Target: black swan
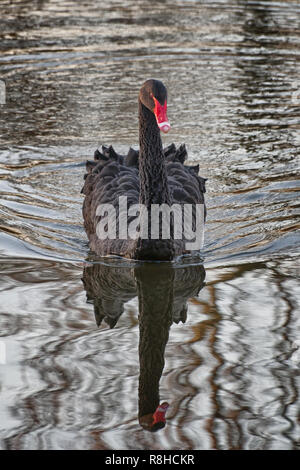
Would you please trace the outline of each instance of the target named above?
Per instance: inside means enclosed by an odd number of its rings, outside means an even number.
[[[203,265],[193,265],[177,268],[168,263],[163,265],[152,263],[145,263],[134,268],[114,266],[114,264],[96,264],[84,267],[82,280],[86,291],[88,301],[93,303],[96,322],[98,327],[103,320],[113,329],[124,311],[124,304],[138,295],[139,309],[139,362],[140,366],[138,396],[138,413],[139,423],[144,429],[152,432],[164,427],[166,423],[166,413],[169,405],[166,401],[160,402],[159,383],[163,372],[165,351],[169,336],[169,331],[172,323],[184,323],[187,318],[187,302],[190,297],[198,296],[199,291],[204,287],[205,271]],[[171,395],[172,402],[176,396],[176,390]],[[173,404],[173,414],[175,405]]]
[[[192,209],[192,224],[195,235],[196,206],[202,206],[205,212],[204,196],[205,190],[205,179],[198,176],[199,165],[191,166],[183,165],[188,155],[184,144],[176,148],[173,143],[163,150],[160,131],[169,132],[170,126],[167,117],[167,91],[163,83],[157,80],[151,79],[146,81],[140,89],[139,98],[139,152],[130,148],[127,156],[116,153],[112,146],[108,147],[102,146],[102,152],[96,150],[93,161],[87,161],[87,172],[82,192],[85,196],[83,207],[84,226],[88,236],[91,250],[101,256],[112,254],[143,260],[172,260],[177,256],[192,251],[186,248],[187,239],[184,232],[182,238],[175,236],[174,213],[170,217],[170,234],[167,238],[162,231],[162,218],[159,222],[158,236],[154,240],[150,232],[152,206],[166,204],[169,208],[174,204],[181,209],[185,205],[190,205]],[[131,238],[120,234],[120,221],[122,216],[119,208],[120,196],[127,196],[127,207],[137,204],[142,204],[147,210],[148,223],[146,235]],[[110,204],[116,212],[117,228],[115,237],[99,237],[98,227],[100,223],[107,221],[107,213],[99,213],[99,208],[105,204]],[[126,212],[128,226],[137,217]],[[183,226],[183,219],[178,223]]]

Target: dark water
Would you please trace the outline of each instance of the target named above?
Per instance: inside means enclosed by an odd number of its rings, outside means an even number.
[[[0,350],[6,349],[6,360],[0,363],[0,449],[293,449],[300,448],[299,379],[300,349],[299,286],[299,256],[300,44],[300,4],[296,1],[107,1],[5,1],[1,2],[0,37],[0,78],[6,84],[6,104],[0,105],[0,336]],[[208,178],[207,193],[208,216],[204,251],[204,265],[186,260],[171,264],[140,265],[115,259],[96,264],[88,262],[88,247],[81,216],[82,198],[80,194],[85,162],[100,143],[112,144],[121,152],[137,144],[137,93],[144,80],[153,76],[164,81],[169,91],[168,110],[172,130],[164,140],[164,144],[186,142],[190,161],[200,163],[201,175]],[[139,417],[158,400],[169,402],[166,427],[153,434],[143,428]]]

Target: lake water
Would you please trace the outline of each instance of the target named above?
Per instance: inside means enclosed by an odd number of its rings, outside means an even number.
[[[300,341],[299,292],[300,251],[299,220],[300,80],[300,4],[296,1],[113,1],[35,0],[1,1],[0,38],[0,78],[6,89],[6,103],[0,106],[0,449],[300,449],[299,385]],[[151,76],[161,79],[168,88],[168,115],[173,130],[164,138],[164,144],[186,142],[191,164],[199,163],[201,176],[208,178],[206,198],[208,210],[203,261],[186,259],[171,263],[140,264],[119,259],[91,260],[81,214],[84,165],[100,144],[112,144],[121,153],[138,143],[137,93],[142,83]],[[139,418],[151,401],[169,402],[165,428],[149,433]]]

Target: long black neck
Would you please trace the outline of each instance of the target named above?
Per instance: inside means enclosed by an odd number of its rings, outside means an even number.
[[[148,209],[153,204],[161,204],[163,203],[170,204],[170,197],[164,161],[162,143],[160,133],[154,114],[143,105],[139,99],[139,138],[140,150],[139,163],[140,185],[140,204],[144,204]]]

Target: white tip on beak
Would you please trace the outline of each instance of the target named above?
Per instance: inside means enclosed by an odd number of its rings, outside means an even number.
[[[158,126],[162,132],[167,133],[168,133],[171,127],[168,121],[164,121],[166,122],[158,123]]]

